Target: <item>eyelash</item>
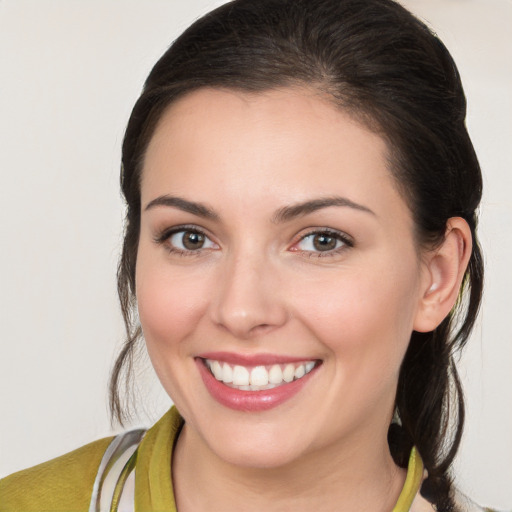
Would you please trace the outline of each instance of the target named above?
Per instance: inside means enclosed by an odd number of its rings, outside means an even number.
[[[191,257],[200,255],[204,250],[210,248],[202,248],[195,250],[184,250],[176,247],[168,243],[172,236],[181,233],[192,233],[201,235],[212,243],[211,238],[202,230],[195,226],[181,225],[183,226],[177,226],[163,231],[154,238],[155,242],[160,245],[164,245],[169,253],[178,255],[179,256],[184,256]]]
[[[312,230],[301,236],[297,242],[292,246],[293,251],[301,252],[311,258],[321,258],[337,256],[341,253],[354,246],[354,240],[346,234],[336,230],[324,228]],[[329,238],[333,238],[338,242],[342,243],[341,247],[326,251],[310,251],[302,250],[297,248],[293,249],[295,247],[309,237],[313,237],[323,235]]]
[[[353,239],[344,233],[331,229],[324,228],[322,229],[314,229],[303,235],[292,245],[291,250],[294,252],[299,252],[309,257],[318,258],[331,257],[336,256],[348,249],[354,246]],[[211,243],[216,245],[204,231],[196,226],[181,225],[163,231],[154,238],[155,242],[160,245],[164,245],[169,253],[184,256],[191,257],[200,255],[205,250],[211,249],[210,247],[202,248],[195,250],[184,250],[176,247],[168,243],[171,237],[179,233],[194,233],[202,236]],[[311,237],[319,236],[323,235],[342,243],[342,246],[331,250],[323,251],[304,250],[296,248],[297,245]]]

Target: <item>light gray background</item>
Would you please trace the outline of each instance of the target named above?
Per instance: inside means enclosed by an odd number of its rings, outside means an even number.
[[[118,188],[120,146],[127,117],[151,66],[170,43],[195,18],[223,1],[201,0],[133,1],[23,0],[0,0],[0,218],[1,240],[0,265],[0,476],[58,455],[110,433],[106,402],[106,388],[109,370],[123,334],[115,290],[115,268],[121,237],[122,209]],[[487,286],[481,319],[460,366],[467,394],[468,420],[463,446],[456,467],[458,485],[480,502],[504,508],[512,506],[512,297],[512,197],[512,97],[512,0],[406,0],[404,4],[431,24],[452,51],[462,73],[469,104],[469,126],[486,178],[480,233],[486,254]],[[139,377],[151,391],[140,393],[147,413],[134,420],[134,424],[149,424],[170,405],[146,370]]]

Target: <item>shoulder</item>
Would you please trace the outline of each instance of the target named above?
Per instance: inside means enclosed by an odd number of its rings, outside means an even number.
[[[89,444],[57,458],[25,470],[13,474],[0,481],[0,512],[13,512],[17,511],[32,512],[47,510],[57,512],[88,511],[92,489],[98,467],[105,451],[112,440],[110,437]]]
[[[55,459],[11,475],[0,481],[0,512],[88,512],[95,479],[107,448],[123,451],[126,447],[121,440],[125,439],[130,442],[129,432],[117,437],[118,443],[112,443],[114,437],[105,438],[82,447]],[[142,474],[152,474],[154,467],[168,468],[172,447],[183,422],[174,406],[149,430],[142,442],[140,452],[137,458],[137,469],[141,469]],[[149,495],[149,490],[145,488],[141,499]],[[164,488],[168,495],[172,497],[172,489]],[[164,484],[170,486],[170,480],[163,479]],[[139,507],[141,511],[150,507]],[[143,478],[143,484],[148,483]],[[108,471],[113,470],[110,465]]]

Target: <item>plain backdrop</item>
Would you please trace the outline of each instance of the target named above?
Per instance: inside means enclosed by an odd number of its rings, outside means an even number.
[[[153,63],[182,30],[201,14],[224,2],[208,0],[101,0],[0,0],[0,219],[1,241],[0,264],[0,476],[46,460],[112,432],[107,413],[106,389],[109,371],[123,335],[115,288],[115,269],[120,246],[123,209],[118,190],[120,146],[129,112]],[[459,486],[479,502],[504,508],[512,506],[512,308],[511,292],[512,286],[512,150],[512,0],[408,0],[403,3],[430,24],[446,43],[459,65],[469,103],[468,126],[481,161],[485,182],[480,231],[487,266],[486,293],[479,323],[460,365],[467,396],[468,418],[464,441],[455,469]],[[154,383],[150,367],[139,372],[141,413],[132,423],[150,425],[171,404]]]

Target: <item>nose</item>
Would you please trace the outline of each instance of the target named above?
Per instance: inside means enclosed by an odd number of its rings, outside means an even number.
[[[221,328],[227,331],[238,339],[249,339],[273,330],[285,324],[288,316],[278,273],[269,261],[262,257],[244,257],[240,255],[233,258],[225,264],[219,276],[218,288],[212,306],[212,319]]]

